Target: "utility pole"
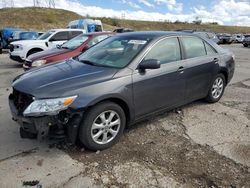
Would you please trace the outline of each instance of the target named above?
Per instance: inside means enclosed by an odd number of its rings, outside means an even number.
[[[49,0],[49,8],[55,8],[55,1],[53,0]]]
[[[40,3],[40,1],[38,0],[33,0],[33,6],[35,7],[39,7]]]
[[[14,7],[14,0],[10,0],[10,7]]]

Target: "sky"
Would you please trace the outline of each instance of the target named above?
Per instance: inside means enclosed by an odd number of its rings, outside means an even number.
[[[204,22],[217,22],[221,25],[227,25],[250,26],[250,0],[55,0],[56,8],[60,8],[73,11],[83,16],[87,15],[99,17],[111,17],[140,20],[161,21],[184,21],[191,22],[197,18],[198,18]],[[15,7],[24,7],[33,5],[33,0],[12,0]],[[11,6],[11,1],[6,1],[5,5],[2,0],[0,0],[0,7],[6,6]],[[40,0],[42,6],[46,6],[47,0]]]

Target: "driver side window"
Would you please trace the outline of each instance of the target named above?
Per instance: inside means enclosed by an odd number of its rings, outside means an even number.
[[[179,43],[178,39],[175,37],[171,38],[163,39],[155,45],[153,47],[149,52],[144,59],[144,60],[153,59],[159,60],[161,64],[164,64],[181,60],[181,55]]]

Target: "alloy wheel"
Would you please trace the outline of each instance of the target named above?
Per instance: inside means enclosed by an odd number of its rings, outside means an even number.
[[[121,124],[121,119],[119,115],[115,111],[111,110],[103,112],[101,114],[97,116],[92,125],[91,130],[91,136],[94,142],[98,144],[106,144],[112,141],[117,135],[119,131]]]
[[[220,97],[223,91],[224,83],[222,78],[220,77],[218,77],[214,82],[212,88],[212,95],[214,99],[216,99]]]

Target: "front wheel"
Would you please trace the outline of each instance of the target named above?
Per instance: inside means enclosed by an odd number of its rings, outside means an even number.
[[[225,76],[222,74],[218,74],[213,80],[213,81],[211,85],[207,96],[206,99],[208,102],[213,103],[218,102],[222,96],[223,95],[226,83],[225,80]]]
[[[122,134],[125,127],[126,121],[125,113],[121,107],[115,103],[111,102],[103,102],[93,107],[88,111],[84,114],[84,118],[80,128],[79,137],[81,142],[86,148],[94,151],[107,149],[113,145],[118,141]]]

